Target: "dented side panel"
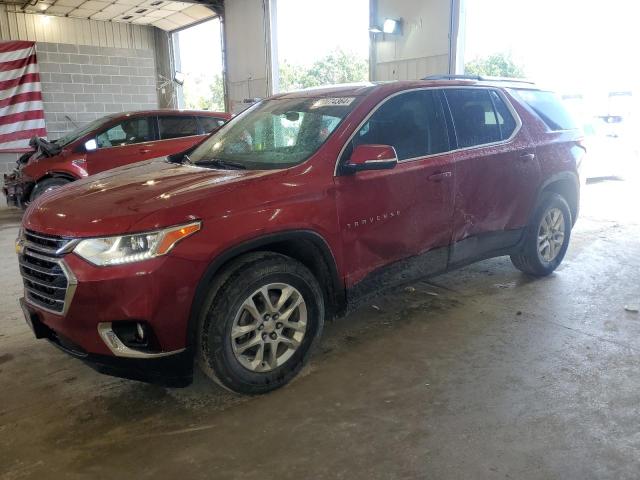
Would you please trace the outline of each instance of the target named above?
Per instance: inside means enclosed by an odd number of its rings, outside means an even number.
[[[455,192],[453,223],[453,244],[471,236],[492,232],[516,229],[525,226],[542,178],[540,165],[523,118],[521,128],[510,141],[484,146],[460,150],[456,152],[454,158],[456,175],[454,188]],[[521,114],[515,105],[516,113]]]

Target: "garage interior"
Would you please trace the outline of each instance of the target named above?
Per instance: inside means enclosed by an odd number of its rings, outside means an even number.
[[[327,324],[320,344],[300,375],[286,387],[262,396],[240,396],[219,388],[198,371],[191,386],[178,389],[104,376],[34,337],[17,302],[24,292],[14,246],[22,215],[20,209],[3,207],[0,215],[0,479],[47,478],[288,478],[395,478],[636,479],[640,470],[639,402],[640,304],[640,169],[636,150],[622,179],[603,178],[583,186],[580,213],[565,260],[553,275],[535,280],[514,269],[505,256],[386,291],[346,317]],[[108,113],[183,106],[176,57],[176,33],[215,18],[221,25],[225,109],[235,115],[253,102],[279,91],[278,51],[285,51],[278,39],[277,0],[219,0],[188,2],[141,0],[0,1],[0,41],[36,41],[46,132],[53,139]],[[369,31],[369,77],[370,81],[412,80],[435,74],[463,72],[469,0],[370,0],[368,23],[373,27],[389,19],[402,19],[402,31],[395,35]],[[0,152],[0,173],[10,173],[22,152]],[[323,3],[299,0],[308,2],[310,12]],[[520,22],[523,10],[513,12]]]

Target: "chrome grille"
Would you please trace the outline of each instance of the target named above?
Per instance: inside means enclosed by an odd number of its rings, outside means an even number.
[[[25,297],[28,302],[45,310],[59,314],[65,314],[74,291],[77,282],[71,271],[66,265],[62,257],[68,251],[76,244],[76,240],[46,235],[26,230],[24,234],[23,248],[19,258],[19,265],[25,291]]]
[[[35,251],[51,255],[58,255],[61,249],[74,240],[61,237],[53,236],[49,236],[37,233],[27,229],[24,232],[25,240],[26,244],[32,247]]]

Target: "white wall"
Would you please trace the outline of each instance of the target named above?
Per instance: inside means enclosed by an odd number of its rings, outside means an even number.
[[[113,22],[106,22],[80,19],[14,12],[12,7],[0,3],[0,40],[28,40],[40,42],[59,43],[104,47],[140,49],[152,49],[154,44],[153,27]]]
[[[450,13],[452,4],[451,0],[371,0],[372,20],[381,26],[385,18],[403,19],[402,35],[374,34],[371,58],[371,76],[373,80],[409,80],[421,78],[429,74],[449,73],[449,34],[452,23]],[[458,3],[454,1],[454,20]],[[457,29],[454,22],[454,36]]]
[[[262,98],[271,95],[270,76],[270,39],[269,16],[269,0],[232,0],[225,3],[224,27],[227,90],[230,111],[234,113],[243,108],[242,100],[258,97]]]

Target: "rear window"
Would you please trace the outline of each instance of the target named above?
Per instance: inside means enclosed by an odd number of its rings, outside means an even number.
[[[173,139],[188,136],[199,135],[199,127],[195,117],[187,116],[160,116],[159,121],[160,139]]]
[[[493,103],[500,132],[501,139],[509,139],[517,127],[516,121],[505,103],[497,92],[492,90],[490,94]]]
[[[500,141],[501,137],[498,119],[488,89],[447,89],[445,93],[453,119],[459,148],[471,147]]]
[[[558,96],[552,92],[545,91],[525,90],[513,90],[514,93],[535,112],[548,127],[553,131],[577,129],[578,126],[564,106]]]

